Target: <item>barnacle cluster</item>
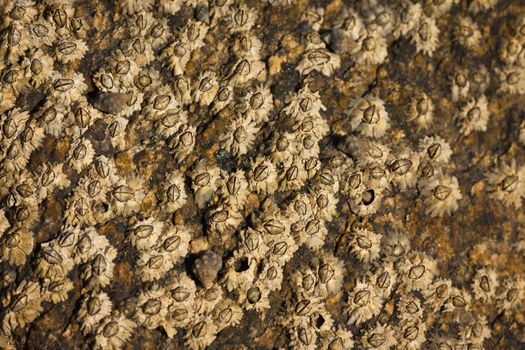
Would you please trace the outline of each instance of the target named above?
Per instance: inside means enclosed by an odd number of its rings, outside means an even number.
[[[506,0],[283,1],[203,0],[0,0],[0,347],[4,349],[33,348],[50,335],[49,349],[90,347],[94,349],[157,348],[166,342],[184,349],[226,348],[355,349],[487,349],[524,347],[525,245],[523,206],[525,199],[525,7]]]

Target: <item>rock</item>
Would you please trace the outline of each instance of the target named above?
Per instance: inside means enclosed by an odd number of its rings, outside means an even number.
[[[94,100],[93,105],[95,108],[105,113],[112,114],[118,114],[126,107],[126,103],[129,101],[130,95],[126,93],[120,93],[102,92],[97,94]]]
[[[218,273],[222,267],[222,259],[219,255],[212,251],[208,251],[195,260],[193,268],[193,272],[204,287],[209,288],[216,278]]]

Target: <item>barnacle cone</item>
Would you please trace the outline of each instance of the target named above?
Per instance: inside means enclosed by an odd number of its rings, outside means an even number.
[[[309,349],[314,350],[381,349],[524,349],[525,339],[525,4],[510,0],[259,0],[0,0],[0,349]]]

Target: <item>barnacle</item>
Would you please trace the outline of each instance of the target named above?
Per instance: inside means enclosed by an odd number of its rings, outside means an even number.
[[[23,328],[27,324],[31,323],[42,311],[42,296],[40,292],[40,287],[38,282],[23,280],[17,287],[12,289],[2,301],[2,304],[5,309],[5,314],[3,319],[2,328],[5,334],[13,334],[17,327]]]
[[[474,14],[492,9],[497,3],[499,1],[495,0],[474,0],[469,3],[468,11],[474,13]]]
[[[369,272],[368,275],[369,280],[375,283],[376,288],[380,293],[383,298],[388,299],[391,293],[394,288],[397,281],[397,274],[392,263],[387,262],[380,264],[376,268],[374,272]]]
[[[478,47],[480,43],[481,37],[481,33],[477,25],[471,18],[467,17],[462,17],[457,24],[454,29],[454,38],[457,42],[463,46],[468,49],[474,49]]]
[[[426,55],[431,57],[436,49],[437,49],[439,36],[440,31],[436,24],[435,18],[431,17],[422,16],[419,22],[409,34],[412,42],[415,44],[416,50],[417,52],[421,52]]]
[[[436,272],[436,261],[425,254],[421,252],[414,251],[398,263],[399,279],[401,287],[407,292],[415,290],[424,290],[432,281]]]
[[[313,71],[317,71],[321,72],[324,76],[331,76],[335,70],[339,69],[341,62],[340,57],[336,54],[332,53],[325,49],[314,49],[306,51],[303,55],[302,58],[296,69],[302,75],[307,75]]]
[[[357,131],[363,135],[369,137],[378,138],[384,135],[386,131],[390,128],[390,119],[384,106],[384,102],[378,97],[374,96],[366,96],[354,102],[354,103],[348,112],[350,118],[350,124],[353,130]]]
[[[369,30],[371,31],[366,31],[366,34],[360,36],[356,46],[351,53],[357,64],[366,65],[379,64],[386,60],[388,54],[387,49],[387,44],[384,36],[380,33],[374,30]]]
[[[419,167],[419,158],[416,152],[406,149],[401,149],[393,154],[391,158],[387,161],[387,165],[389,166],[392,182],[402,191],[412,188],[416,185],[417,177],[417,171]]]
[[[458,209],[458,202],[462,197],[459,187],[457,178],[453,176],[441,174],[438,174],[422,186],[421,192],[424,197],[424,202],[427,207],[425,213],[433,217],[441,217],[445,215],[449,215]]]
[[[517,209],[521,208],[523,198],[525,198],[525,166],[517,166],[514,159],[509,163],[501,162],[498,166],[491,169],[486,175],[486,179],[488,183],[488,190],[492,196],[503,203],[507,207],[513,206]]]
[[[203,207],[205,203],[209,200],[213,193],[217,190],[218,186],[218,182],[220,175],[220,171],[217,167],[208,165],[206,160],[204,159],[199,161],[192,174],[192,185],[195,196],[196,201],[199,207]]]
[[[224,148],[237,156],[241,156],[250,150],[253,146],[257,133],[259,129],[251,119],[239,113],[228,126],[226,134],[222,136],[220,140]]]
[[[402,321],[400,322],[408,321],[416,319],[422,319],[423,315],[423,308],[421,302],[418,298],[411,294],[402,294],[399,300],[396,304],[396,309],[398,314],[398,318]]]
[[[447,141],[442,138],[438,136],[426,136],[420,140],[418,148],[421,156],[422,160],[428,160],[433,163],[440,164],[447,164],[449,161],[452,154],[452,151]]]
[[[371,283],[364,281],[358,281],[350,293],[348,299],[348,323],[359,325],[377,315],[381,311],[383,300],[382,296],[378,292],[376,288]]]
[[[99,292],[86,295],[83,299],[80,307],[77,313],[76,317],[79,322],[81,322],[81,329],[83,333],[88,334],[94,331],[102,319],[109,316],[112,310],[112,303],[107,294],[103,292]]]
[[[273,193],[277,188],[278,181],[277,180],[277,175],[275,170],[275,166],[267,159],[262,157],[258,157],[252,165],[247,175],[248,180],[249,184],[251,190],[258,193],[269,194]]]
[[[136,327],[136,323],[128,319],[118,311],[114,310],[110,315],[103,318],[98,325],[95,331],[95,340],[94,349],[99,350],[106,349],[117,350],[123,348],[124,345],[131,336],[133,331]]]
[[[202,318],[196,318],[188,327],[188,329],[184,337],[185,344],[189,349],[196,350],[201,350],[206,348],[210,344],[211,344],[216,337],[218,330],[217,326],[210,319]]]
[[[382,235],[367,229],[359,229],[355,231],[351,241],[350,242],[350,249],[357,258],[360,261],[368,264],[373,261],[379,257],[380,245]]]
[[[474,293],[474,298],[483,302],[490,302],[494,298],[496,294],[496,290],[499,285],[496,272],[492,269],[481,268],[477,272],[473,279],[472,284],[472,289]]]
[[[418,19],[423,15],[423,11],[422,6],[420,3],[413,4],[409,1],[401,2],[400,7],[398,10],[399,16],[399,20],[395,27],[394,31],[394,35],[397,37],[406,35],[413,30],[418,23]]]
[[[374,327],[366,330],[361,337],[361,342],[362,346],[366,349],[387,350],[397,343],[396,339],[394,336],[394,331],[390,325],[386,324],[377,323]]]
[[[457,117],[461,132],[466,136],[475,131],[486,131],[488,121],[490,114],[488,110],[488,104],[485,96],[483,95],[475,99],[470,101],[462,108]]]
[[[85,283],[87,289],[94,289],[98,287],[103,287],[109,284],[113,277],[114,261],[118,251],[110,245],[109,245],[104,248],[97,251],[89,262],[83,266],[81,276]]]
[[[434,118],[434,106],[431,98],[426,94],[426,93],[422,92],[413,98],[410,103],[408,114],[408,119],[416,124],[419,130],[428,129],[432,123]]]
[[[187,195],[184,182],[184,178],[181,173],[175,171],[167,175],[165,182],[159,194],[161,207],[163,211],[168,213],[173,212],[177,210],[185,204],[187,199]]]
[[[25,264],[27,256],[32,252],[34,245],[33,237],[32,233],[23,227],[11,227],[0,236],[0,254],[1,258],[0,260],[5,261],[12,265],[21,265]]]
[[[426,324],[418,319],[409,319],[411,320],[401,321],[398,328],[395,333],[399,333],[397,339],[397,347],[400,349],[413,350],[420,349],[422,345],[426,340],[425,334],[426,330]]]
[[[496,74],[499,80],[499,91],[504,94],[520,95],[525,93],[525,83],[524,79],[525,75],[525,69],[519,67],[505,66],[501,68],[496,68]]]
[[[168,297],[165,293],[165,290],[157,285],[154,285],[148,290],[142,292],[138,297],[137,304],[137,308],[134,315],[134,319],[139,326],[142,326],[148,329],[154,329],[159,326],[163,327],[169,337],[172,337],[177,331],[168,323],[167,318],[168,308],[170,301]]]

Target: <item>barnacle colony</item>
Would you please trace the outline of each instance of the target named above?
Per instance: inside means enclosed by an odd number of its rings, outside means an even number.
[[[521,348],[525,284],[522,240],[512,245],[515,230],[525,227],[520,210],[525,196],[524,125],[520,96],[525,93],[525,16],[509,13],[504,0],[349,1],[123,0],[113,2],[37,0],[2,1],[0,5],[0,349],[40,348],[43,335],[52,349],[89,347],[95,349],[158,348],[160,344],[191,349],[243,347],[297,349],[434,349]],[[501,33],[498,43],[491,33]]]

